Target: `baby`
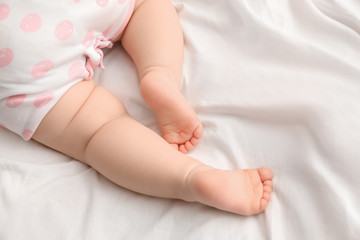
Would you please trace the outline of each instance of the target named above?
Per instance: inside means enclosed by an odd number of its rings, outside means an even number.
[[[60,0],[56,1],[28,0],[20,1],[6,0],[0,3],[0,122],[1,126],[15,132],[26,140],[33,139],[49,147],[91,166],[118,185],[136,192],[158,197],[180,199],[191,202],[199,202],[226,211],[244,215],[256,214],[264,211],[268,203],[272,189],[272,173],[270,169],[264,168],[229,171],[221,170],[208,166],[185,154],[198,144],[203,131],[203,127],[196,114],[179,90],[182,72],[183,48],[183,38],[178,16],[170,0]],[[162,138],[130,117],[122,103],[107,89],[95,85],[92,79],[94,67],[102,67],[102,48],[109,47],[119,40],[136,64],[140,81],[140,87],[142,96],[156,116],[160,127]]]

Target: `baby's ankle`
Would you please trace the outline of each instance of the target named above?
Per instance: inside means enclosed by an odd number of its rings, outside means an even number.
[[[183,195],[182,199],[189,202],[198,202],[199,200],[197,196],[198,195],[196,191],[199,178],[198,180],[196,177],[197,173],[201,172],[202,171],[212,170],[213,168],[202,163],[200,163],[198,164],[193,166],[191,170],[187,173],[184,179],[184,185],[186,190],[184,196]]]

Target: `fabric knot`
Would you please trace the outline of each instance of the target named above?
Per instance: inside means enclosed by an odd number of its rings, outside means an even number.
[[[103,53],[102,48],[111,48],[113,45],[113,43],[104,37],[102,36],[100,37],[99,37],[94,40],[94,44],[88,48],[87,49],[85,53],[86,53],[86,62],[85,67],[89,74],[88,78],[86,79],[90,79],[93,77],[94,73],[94,69],[98,67],[101,69],[105,68],[102,62],[103,58]]]

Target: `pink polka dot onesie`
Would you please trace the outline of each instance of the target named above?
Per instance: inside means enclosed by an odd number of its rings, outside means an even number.
[[[30,139],[44,117],[68,89],[76,83],[83,80],[92,78],[94,68],[103,68],[102,61],[103,53],[101,49],[112,46],[112,42],[124,29],[129,20],[133,10],[135,0],[58,0],[54,1],[34,0],[0,0],[0,125],[16,133],[26,140]]]

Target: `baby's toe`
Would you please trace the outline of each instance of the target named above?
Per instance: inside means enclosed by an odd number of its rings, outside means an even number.
[[[203,129],[203,127],[201,123],[194,131],[193,134],[196,139],[200,139],[202,135]]]
[[[200,141],[200,139],[195,137],[193,137],[190,141],[193,146],[196,146]]]
[[[273,187],[269,186],[264,185],[263,190],[264,192],[271,193],[272,192],[272,188]]]
[[[266,199],[264,200],[268,201],[270,200],[270,193],[268,192],[264,192],[262,198],[262,199]]]
[[[263,185],[266,186],[272,187],[272,180],[265,180],[264,182],[263,180]]]
[[[194,147],[194,145],[189,141],[188,140],[185,144],[185,149],[188,151],[192,150]]]
[[[269,180],[271,180],[273,178],[273,174],[271,170],[269,168],[261,167],[263,168],[259,168],[258,171],[260,178],[262,182]]]
[[[187,152],[186,148],[184,144],[180,144],[182,145],[179,145],[178,150],[179,151],[183,153],[187,153]]]
[[[259,212],[263,212],[265,210],[268,203],[268,200],[262,198],[260,201]]]

